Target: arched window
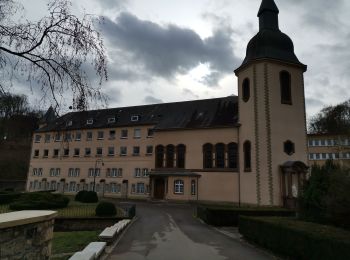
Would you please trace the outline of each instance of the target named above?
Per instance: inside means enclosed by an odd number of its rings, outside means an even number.
[[[244,80],[242,86],[242,98],[244,102],[247,102],[250,98],[250,82],[248,78],[247,78],[245,79]]]
[[[221,143],[215,145],[215,162],[216,168],[225,168],[225,144]]]
[[[182,144],[181,144],[177,146],[177,164],[176,162],[177,168],[185,168],[185,160],[186,146]]]
[[[243,146],[244,160],[244,171],[246,172],[250,172],[251,170],[251,142],[249,141],[245,141]]]
[[[175,180],[174,183],[174,193],[177,194],[183,194],[184,192],[184,181],[182,180]]]
[[[237,169],[238,167],[238,145],[235,143],[232,143],[228,144],[228,167],[232,169]]]
[[[167,145],[166,148],[166,168],[173,168],[174,166],[175,150],[175,146],[173,145]]]
[[[213,145],[208,143],[204,145],[203,146],[203,167],[206,168],[212,168],[213,166]]]
[[[284,151],[287,155],[291,155],[295,153],[295,145],[292,141],[288,140],[285,142],[284,143]]]
[[[160,145],[159,144],[156,148],[156,168],[162,168],[163,166],[164,150],[164,146]]]
[[[289,72],[285,71],[281,71],[280,74],[280,79],[281,97],[281,103],[284,104],[292,104],[291,84],[291,76]]]

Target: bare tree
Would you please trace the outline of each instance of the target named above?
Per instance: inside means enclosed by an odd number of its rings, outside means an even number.
[[[72,94],[73,108],[81,110],[86,109],[89,101],[104,101],[104,97],[101,92],[102,81],[107,80],[106,55],[102,39],[99,33],[94,27],[100,20],[96,16],[88,15],[79,18],[71,13],[71,2],[67,0],[50,0],[48,4],[48,15],[35,22],[28,21],[18,22],[18,17],[23,6],[13,0],[0,0],[0,91],[4,93],[6,84],[11,84],[14,78],[24,77],[28,82],[40,85],[44,97],[51,96],[58,107],[60,103],[58,99],[66,91]],[[88,75],[94,73],[98,76],[99,82],[94,86],[90,83]]]

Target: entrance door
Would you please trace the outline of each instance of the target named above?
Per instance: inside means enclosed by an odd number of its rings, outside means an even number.
[[[157,199],[164,199],[164,194],[165,184],[164,179],[160,178],[155,180],[154,189],[154,198]]]
[[[126,200],[128,193],[128,180],[123,180],[121,191],[121,195],[123,199],[124,197]]]

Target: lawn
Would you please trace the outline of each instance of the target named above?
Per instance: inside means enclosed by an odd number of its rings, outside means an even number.
[[[74,232],[54,232],[54,235],[52,243],[52,255],[53,255],[52,259],[68,259],[71,254],[67,253],[73,253],[82,250],[85,246],[91,242],[98,241],[98,236],[101,231],[76,231]],[[67,254],[69,255],[64,255],[58,256],[61,254]],[[57,254],[57,257],[53,256]]]

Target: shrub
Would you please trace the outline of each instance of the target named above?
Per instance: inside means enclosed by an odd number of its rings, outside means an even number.
[[[18,200],[16,200],[9,205],[10,210],[37,210],[52,209],[63,208],[67,207],[70,199],[60,194],[44,193],[26,193],[21,196]]]
[[[350,259],[350,232],[330,226],[296,220],[292,218],[272,217],[248,217],[242,216],[239,220],[239,231],[245,238],[271,250],[279,254],[292,257],[292,259]]]
[[[6,204],[10,203],[19,198],[22,194],[23,193],[7,192],[1,192],[0,195],[0,205],[5,204]]]
[[[212,206],[197,206],[197,217],[198,217],[208,224],[216,226],[238,226],[239,216],[295,216],[295,213],[296,212],[280,208],[227,208],[223,208]]]
[[[96,216],[115,216],[117,212],[116,208],[114,204],[110,202],[100,202],[97,206],[95,212],[96,212]]]
[[[335,225],[350,229],[350,170],[348,169],[342,168],[332,163],[332,161],[329,161],[322,167],[314,165],[312,168],[311,175],[304,187],[299,200],[299,208],[300,218],[306,220],[321,223],[326,223]]]
[[[76,195],[75,200],[85,203],[94,203],[98,202],[98,197],[96,192],[92,191],[81,191]]]

